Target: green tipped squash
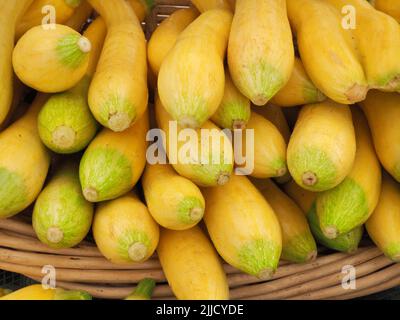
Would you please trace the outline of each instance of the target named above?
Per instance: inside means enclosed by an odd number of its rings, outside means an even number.
[[[106,34],[106,27],[104,22],[101,18],[97,18],[89,27],[83,35],[88,38],[92,45],[87,74],[75,87],[65,92],[53,95],[47,102],[42,109],[38,118],[38,125],[40,137],[45,145],[54,152],[66,154],[78,152],[85,148],[90,142],[96,134],[98,126],[96,121],[91,113],[87,100],[87,96],[92,75],[93,75]]]
[[[357,149],[354,164],[352,169],[344,181],[334,188],[326,191],[318,195],[316,206],[318,218],[321,229],[327,238],[335,238],[339,235],[346,233],[365,223],[377,205],[379,197],[381,184],[381,168],[375,152],[371,136],[366,119],[360,110],[352,108],[355,129],[356,133]]]
[[[159,239],[159,226],[152,218],[147,208],[139,199],[137,195],[129,193],[117,199],[101,203],[96,210],[93,223],[93,235],[98,248],[103,255],[113,263],[122,264],[143,262],[150,258],[156,249]]]
[[[150,212],[155,220],[162,226],[169,229],[178,230],[183,230],[191,228],[199,222],[203,216],[205,208],[205,201],[198,187],[188,179],[181,176],[168,164],[156,164],[152,165],[148,164],[144,173],[142,180],[142,184],[147,204]]]
[[[211,121],[207,121],[201,128],[189,132],[193,134],[189,137],[183,134],[193,129],[179,127],[176,121],[173,121],[162,105],[160,99],[156,97],[155,107],[156,109],[156,117],[158,125],[165,133],[164,147],[169,158],[170,163],[179,174],[200,186],[211,186],[222,185],[226,183],[231,175],[233,170],[233,151],[231,142],[228,136],[215,125]],[[210,143],[208,148],[202,143],[206,140],[202,134],[203,129],[211,136],[210,140],[219,142],[221,143]],[[193,158],[186,158],[187,150],[192,151],[197,149],[198,154],[193,154]],[[173,131],[175,126],[176,132]]]
[[[317,255],[317,249],[315,241],[312,235],[305,215],[297,205],[269,179],[263,180],[258,180],[252,179],[253,183],[262,194],[271,206],[278,218],[282,231],[282,251],[281,258],[285,260],[297,263],[302,263],[314,260]]]
[[[299,58],[295,58],[294,68],[291,76],[288,82],[271,100],[271,102],[279,106],[284,107],[289,107],[321,102],[326,99],[325,95],[314,85],[308,76],[304,68],[303,64]]]
[[[228,50],[228,60],[229,68],[233,81],[239,90],[256,105],[261,106],[265,105],[278,91],[284,87],[289,80],[294,66],[294,50],[291,30],[287,16],[285,0],[242,0],[237,2],[230,35]]]
[[[387,257],[396,262],[400,262],[400,236],[399,232],[400,228],[400,185],[387,174],[384,174],[382,181],[382,185],[380,197],[377,205],[371,216],[366,223],[366,228],[369,235],[374,242],[384,253]]]
[[[0,218],[5,218],[10,217],[20,212],[25,209],[36,199],[42,188],[47,175],[50,163],[50,156],[47,150],[41,141],[37,129],[37,116],[39,111],[48,98],[47,96],[39,94],[26,114],[0,134]]]
[[[167,112],[183,127],[198,128],[202,125],[216,112],[223,98],[225,81],[224,68],[224,59],[233,15],[228,10],[214,9],[203,13],[195,20],[180,34],[174,47],[168,54],[162,63],[158,78],[158,89],[160,98]]]
[[[363,226],[357,227],[349,232],[332,239],[327,238],[321,230],[316,212],[316,208],[315,201],[318,194],[307,190],[303,189],[292,180],[284,185],[284,190],[299,206],[306,215],[312,233],[318,243],[326,247],[337,251],[351,253],[356,251],[363,234]]]
[[[114,199],[124,194],[133,188],[139,179],[145,167],[146,161],[146,149],[147,147],[146,136],[149,126],[148,112],[147,111],[136,124],[123,132],[117,133],[105,128],[100,132],[87,148],[80,162],[80,179],[84,196],[88,201],[95,202]]]
[[[20,80],[27,85],[41,92],[53,93],[65,91],[76,85],[84,76],[87,70],[89,61],[89,53],[91,49],[91,44],[89,40],[76,31],[67,26],[56,24],[54,28],[45,28],[41,26],[34,27],[24,34],[15,46],[13,53],[13,64],[14,70]]]
[[[78,163],[70,161],[64,164],[57,172],[40,194],[35,204],[32,217],[32,221],[33,227],[40,241],[53,248],[68,248],[73,247],[80,243],[86,236],[90,229],[93,215],[93,205],[83,197],[80,184],[78,171],[79,167]]]
[[[354,161],[356,149],[356,143],[353,123],[350,108],[346,105],[341,105],[329,100],[321,103],[308,105],[302,107],[289,143],[287,153],[288,168],[294,180],[302,187],[311,191],[322,191],[331,189],[341,183],[350,172],[352,168]]]
[[[106,22],[107,28],[107,35],[93,79],[90,86],[88,100],[90,108],[96,120],[104,126],[116,132],[124,131],[141,118],[147,108],[148,99],[147,76],[146,41],[141,24],[129,4],[122,0],[87,0]]]
[[[245,129],[248,121],[249,121],[251,113],[250,101],[244,96],[238,90],[233,83],[228,71],[225,71],[225,86],[224,95],[221,103],[217,110],[211,118],[211,120],[221,128],[236,129]]]
[[[206,188],[202,190],[207,204],[204,219],[209,234],[218,252],[226,262],[246,273],[265,279],[269,279],[277,269],[282,249],[282,240],[280,224],[272,208],[253,184],[245,176],[233,175],[226,185],[213,188]]]

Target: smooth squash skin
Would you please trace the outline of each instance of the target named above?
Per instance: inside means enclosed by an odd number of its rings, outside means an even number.
[[[174,294],[179,300],[225,300],[229,299],[229,288],[226,276],[221,262],[216,251],[207,237],[203,233],[199,227],[196,226],[190,229],[182,231],[175,231],[166,229],[162,229],[160,233],[160,239],[157,251],[163,271]]]
[[[185,129],[179,126],[176,121],[173,121],[162,105],[160,100],[157,95],[155,105],[156,113],[156,117],[159,128],[165,132],[164,149],[169,157],[169,162],[180,175],[187,178],[202,187],[221,185],[225,184],[229,179],[233,170],[233,150],[231,142],[228,136],[215,125],[211,121],[207,121],[200,129],[196,129],[194,132],[189,129]],[[209,140],[220,142],[220,144],[210,142],[208,149],[202,142],[211,141]],[[203,128],[212,138],[208,140],[206,135],[202,135]],[[186,157],[188,153],[194,155],[188,160]],[[176,134],[174,129],[170,126],[176,127]],[[190,133],[189,137],[184,133]]]
[[[211,188],[204,188],[202,191],[207,204],[204,219],[209,234],[214,245],[221,256],[226,262],[244,272],[263,279],[268,279],[272,277],[278,265],[282,249],[282,240],[280,224],[272,208],[248,178],[244,176],[233,175],[227,185]]]
[[[317,248],[305,215],[295,202],[283,192],[269,179],[261,180],[252,179],[251,181],[263,195],[274,211],[279,221],[282,233],[282,251],[281,258],[288,261],[298,263],[302,263],[314,260],[317,256]]]
[[[14,71],[22,82],[31,87],[39,91],[49,93],[54,93],[64,91],[69,89],[76,85],[83,77],[87,71],[89,54],[91,47],[90,41],[79,33],[71,28],[67,26],[57,24],[52,28],[45,28],[41,25],[32,28],[22,36],[16,45],[13,52],[13,63]]]
[[[84,198],[79,180],[79,163],[75,161],[68,161],[61,166],[41,193],[35,203],[32,218],[32,225],[40,241],[52,248],[68,248],[76,246],[85,238],[91,227],[93,215],[93,205]]]
[[[131,294],[123,300],[151,300],[151,298],[154,288],[156,285],[155,281],[152,279],[147,278],[140,281],[137,286]]]
[[[399,23],[400,21],[400,3],[396,0],[374,0],[374,5],[376,9],[381,11],[391,16],[397,20]]]
[[[363,234],[363,226],[359,226],[347,233],[338,236],[334,239],[330,239],[325,236],[320,227],[318,217],[316,213],[316,208],[315,201],[318,194],[304,189],[299,186],[292,180],[284,185],[283,187],[286,193],[293,199],[306,215],[312,234],[318,243],[328,248],[341,252],[352,253],[356,251]]]
[[[181,176],[168,164],[156,164],[152,165],[148,164],[144,173],[142,180],[142,184],[147,205],[151,214],[158,224],[166,228],[174,230],[183,230],[191,228],[199,222],[203,216],[205,208],[205,201],[198,187],[188,179]]]
[[[363,111],[367,118],[369,126],[371,130],[375,149],[381,163],[386,170],[400,183],[400,129],[399,125],[400,117],[400,95],[396,93],[385,93],[374,90],[369,92],[366,100],[360,103]]]
[[[228,53],[228,60],[229,68],[232,78],[238,89],[256,105],[261,106],[265,105],[278,91],[284,87],[290,78],[294,64],[294,50],[291,30],[287,16],[285,0],[242,0],[237,2],[229,40]]]
[[[0,218],[8,218],[24,210],[35,200],[42,188],[47,175],[50,163],[50,156],[47,150],[41,141],[37,129],[37,116],[39,111],[47,99],[46,95],[39,94],[25,115],[5,130],[0,133],[0,150],[2,150],[0,156]]]
[[[356,148],[356,144],[354,128],[350,108],[346,105],[341,105],[329,100],[328,101],[316,104],[307,105],[302,107],[289,143],[287,153],[288,168],[295,181],[302,187],[311,191],[321,191],[328,190],[336,186],[344,180],[352,168],[355,156]]]
[[[148,43],[147,51],[149,64],[154,74],[158,76],[162,63],[167,55],[174,46],[179,36],[188,25],[195,20],[198,15],[198,11],[192,8],[176,10],[157,27],[153,33]]]
[[[91,295],[84,291],[72,290],[65,290],[60,288],[52,289],[46,289],[40,284],[36,284],[34,285],[28,286],[13,292],[0,298],[0,300],[92,300]]]
[[[246,128],[249,130],[254,130],[254,145],[252,145],[254,153],[254,159],[251,158],[252,152],[247,152],[246,149],[247,142],[243,143],[243,147],[246,155],[246,162],[254,162],[254,168],[250,175],[257,178],[281,177],[287,173],[286,158],[286,144],[284,139],[280,132],[274,124],[262,116],[252,111],[251,116]]]
[[[285,115],[281,107],[270,103],[265,107],[257,108],[253,108],[253,111],[261,115],[268,120],[278,129],[285,141],[286,145],[288,144],[290,139],[291,133],[291,129],[290,129]],[[289,171],[287,170],[283,176],[273,178],[279,184],[287,183],[291,178]]]
[[[364,99],[368,90],[368,86],[362,65],[359,59],[359,55],[356,49],[356,45],[349,32],[342,27],[342,23],[343,15],[332,6],[325,1],[305,0],[287,0],[288,15],[292,27],[296,35],[301,59],[310,78],[315,85],[320,90],[331,99],[339,103],[346,104],[352,104]]]
[[[325,95],[313,84],[306,72],[304,68],[303,64],[300,59],[296,57],[295,59],[293,71],[289,80],[285,86],[271,99],[271,103],[275,104],[282,107],[289,107],[321,102],[326,99]]]
[[[98,126],[96,121],[91,113],[87,100],[87,96],[91,79],[96,67],[104,41],[106,34],[106,26],[104,22],[101,18],[97,18],[89,27],[83,35],[91,41],[92,49],[89,58],[89,66],[85,77],[73,88],[65,92],[53,95],[47,102],[42,109],[38,118],[38,127],[40,136],[43,142],[48,148],[57,153],[68,154],[78,152],[85,148],[95,136]]]
[[[350,172],[342,182],[334,188],[318,195],[316,206],[320,227],[327,238],[336,238],[338,235],[346,233],[355,228],[361,225],[369,218],[376,206],[379,198],[381,183],[381,168],[375,152],[371,136],[366,119],[360,110],[352,108],[356,137],[357,149],[353,167]]]
[[[12,64],[12,54],[14,46],[14,42],[15,28],[18,22],[21,17],[34,0],[11,0],[9,1],[1,1],[0,8],[1,23],[0,26],[0,77],[2,85],[0,87],[0,125],[4,122],[10,110],[13,101],[14,79]]]
[[[123,132],[117,133],[109,129],[105,128],[100,132],[90,144],[86,150],[80,162],[80,180],[85,198],[92,202],[96,202],[113,199],[123,195],[134,187],[143,172],[146,162],[146,149],[147,147],[146,136],[149,126],[148,112],[147,111],[136,124]]]
[[[44,17],[50,13],[46,10],[46,6],[50,6],[54,8],[54,12],[56,15],[56,23],[61,24],[65,24],[68,20],[74,13],[76,8],[81,4],[81,0],[35,0],[29,7],[23,16],[20,20],[17,25],[16,32],[16,39],[19,39],[24,33],[30,29],[43,23]]]
[[[167,112],[183,127],[198,128],[206,122],[217,110],[223,98],[225,81],[223,62],[227,45],[232,18],[232,13],[227,10],[219,9],[213,9],[202,14],[185,29],[179,36],[174,47],[169,52],[162,63],[158,78],[158,88],[160,98]]]
[[[230,76],[228,71],[225,71],[225,84],[224,95],[220,105],[217,110],[210,119],[221,128],[234,129],[245,129],[248,121],[249,121],[251,113],[251,108],[249,99],[242,95],[240,91],[236,88]]]
[[[101,253],[109,260],[114,263],[119,264],[136,263],[143,262],[150,258],[156,249],[159,239],[159,226],[152,218],[147,208],[139,199],[136,195],[129,193],[117,199],[101,203],[97,208],[95,213],[92,230],[96,244]]]
[[[352,6],[356,12],[356,28],[347,30],[355,37],[357,47],[369,86],[373,88],[390,91],[400,91],[400,61],[398,58],[400,55],[400,25],[395,19],[375,9],[368,1],[362,0],[328,0],[340,13],[345,5]]]
[[[192,4],[202,13],[209,10],[216,9],[223,9],[232,10],[231,4],[230,4],[229,0],[191,0]]]
[[[148,99],[147,74],[146,42],[142,27],[131,7],[123,0],[87,0],[105,20],[107,27],[107,35],[94,77],[90,86],[88,100],[91,111],[99,123],[115,132],[124,131],[141,118],[147,108]]]
[[[398,231],[400,228],[400,185],[388,175],[384,174],[382,181],[382,188],[378,203],[373,213],[366,223],[366,228],[369,235],[374,242],[384,253],[388,258],[396,262],[400,261],[400,235]]]

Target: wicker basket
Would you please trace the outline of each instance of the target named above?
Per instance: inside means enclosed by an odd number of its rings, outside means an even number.
[[[133,265],[116,265],[109,262],[103,257],[92,242],[88,241],[75,248],[58,250],[51,249],[38,241],[29,221],[20,216],[14,219],[0,220],[0,269],[21,274],[38,282],[43,277],[42,270],[44,264],[56,267],[57,286],[69,289],[83,289],[98,298],[120,299],[128,295],[133,289],[136,283],[145,277],[154,278],[158,283],[154,293],[155,299],[174,299],[174,295],[168,285],[156,256],[144,263]],[[230,295],[232,299],[347,299],[364,296],[400,285],[400,264],[395,264],[388,259],[375,247],[368,240],[355,254],[333,253],[322,250],[315,261],[305,264],[290,264],[282,261],[277,272],[271,281],[261,280],[245,274],[226,264],[224,266],[230,286]],[[146,30],[148,37],[159,23],[176,9],[189,6],[189,0],[158,0],[154,9],[146,21]],[[342,284],[343,275],[342,268],[347,265],[355,266],[357,274],[356,289],[343,289]]]

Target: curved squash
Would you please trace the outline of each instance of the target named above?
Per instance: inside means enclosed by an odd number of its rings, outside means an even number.
[[[208,239],[203,233],[198,226],[182,231],[175,231],[164,229],[161,230],[159,245],[157,249],[158,256],[165,275],[172,290],[177,298],[183,300],[227,300],[229,297],[229,288],[223,267],[216,251]]]
[[[217,110],[223,98],[225,80],[223,63],[232,19],[232,15],[228,10],[215,9],[204,12],[180,34],[174,47],[168,54],[162,64],[158,78],[158,88],[160,98],[166,110],[174,120],[177,120],[180,126],[185,127],[197,128],[204,124]]]
[[[116,132],[124,131],[141,118],[147,108],[148,99],[147,76],[146,40],[140,23],[130,6],[123,0],[87,0],[104,19],[107,25],[107,35],[97,68],[90,87],[88,100],[90,108],[95,118],[104,126]]]
[[[50,156],[47,150],[41,141],[37,129],[37,116],[39,111],[47,99],[47,96],[39,94],[25,115],[5,130],[0,133],[0,150],[2,150],[0,157],[0,218],[5,218],[10,217],[24,210],[35,200],[42,188],[45,181],[50,163]]]
[[[204,219],[209,234],[218,252],[226,262],[242,271],[260,278],[267,279],[273,275],[278,265],[282,249],[282,240],[280,224],[272,208],[253,184],[244,176],[233,175],[226,185],[213,188],[206,188],[202,190],[207,204]]]
[[[0,30],[0,77],[2,84],[0,87],[0,124],[2,124],[6,118],[10,110],[13,99],[13,92],[14,80],[12,64],[12,54],[14,47],[14,42],[15,28],[20,18],[34,0],[10,0],[8,1],[2,1],[0,5],[0,15],[1,19]]]

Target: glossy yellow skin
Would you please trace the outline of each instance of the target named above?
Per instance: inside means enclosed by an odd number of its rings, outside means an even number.
[[[317,88],[315,86],[310,79],[305,70],[303,64],[300,59],[296,57],[292,74],[288,82],[271,100],[271,102],[279,106],[284,107],[289,107],[313,103],[324,101],[326,98],[324,94]]]
[[[226,185],[213,188],[206,188],[202,190],[207,204],[204,219],[209,234],[217,250],[224,260],[233,266],[249,274],[262,278],[270,278],[277,268],[282,248],[281,226],[272,208],[246,176],[233,175]]]
[[[375,9],[368,1],[362,0],[327,0],[340,11],[346,4],[354,7],[356,11],[356,21],[357,27],[353,30],[348,31],[355,35],[357,46],[357,50],[359,51],[361,60],[370,88],[376,88],[391,91],[400,91],[400,61],[398,58],[400,55],[400,25],[395,19]]]
[[[125,1],[113,0],[87,0],[103,18],[107,25],[107,35],[97,68],[90,87],[88,100],[92,112],[96,119],[104,126],[116,132],[124,131],[141,117],[147,108],[148,97],[147,76],[146,40],[140,23],[132,9]]]
[[[252,112],[249,122],[247,124],[247,129],[254,130],[254,170],[249,174],[254,177],[259,178],[279,177],[285,175],[287,171],[286,160],[286,143],[282,135],[276,126],[270,121],[255,112]],[[252,161],[251,156],[251,152],[246,152],[247,162]],[[243,144],[244,150],[247,144]]]
[[[50,93],[61,92],[69,89],[76,85],[83,77],[87,71],[89,52],[85,52],[80,49],[78,45],[78,40],[82,38],[78,32],[67,26],[57,24],[54,29],[45,29],[40,25],[32,28],[21,37],[14,49],[13,54],[13,63],[14,71],[22,82],[38,91]],[[74,36],[74,44],[69,39]]]
[[[231,10],[232,8],[230,2],[230,0],[191,0],[192,4],[202,13],[208,10],[217,9],[224,9]]]
[[[400,236],[399,232],[400,228],[400,185],[387,175],[384,175],[382,182],[382,188],[378,204],[371,216],[366,223],[366,228],[369,235],[377,246],[384,252],[384,254],[394,261],[400,261]]]
[[[41,284],[34,284],[36,285],[31,285],[13,292],[0,298],[0,300],[91,300],[91,296],[87,293],[83,291],[72,291],[60,289],[44,289]]]
[[[400,3],[396,0],[374,0],[375,6],[375,8],[391,16],[397,20],[399,23],[400,21]]]
[[[147,205],[151,214],[158,224],[166,228],[174,230],[183,230],[191,228],[199,222],[203,217],[205,206],[204,198],[196,185],[188,179],[181,176],[168,164],[158,164],[152,165],[148,164],[144,173],[142,180],[142,184]]]
[[[283,192],[269,179],[263,180],[252,179],[253,183],[263,195],[273,209],[279,221],[282,232],[282,259],[289,261],[300,263],[306,262],[315,259],[317,255],[317,249],[315,241],[311,233],[305,214],[292,199],[291,199]]]
[[[158,75],[162,63],[169,52],[174,46],[178,37],[181,33],[189,24],[195,20],[198,15],[197,10],[190,8],[188,9],[181,9],[174,12],[159,25],[153,33],[148,43],[147,53],[148,55],[148,61],[152,70],[155,75]]]
[[[97,208],[95,214],[92,228],[95,241],[98,248],[103,255],[113,263],[122,264],[145,261],[152,256],[158,244],[159,238],[159,227],[150,214],[147,208],[139,199],[136,195],[130,193],[117,199],[101,203]],[[131,252],[131,248],[138,244],[142,247],[140,252]]]
[[[37,116],[40,109],[47,100],[47,96],[43,95],[39,95],[30,107],[28,112],[24,116],[14,123],[0,134],[0,150],[2,150],[0,157],[0,169],[4,177],[2,177],[2,189],[0,185],[0,218],[6,218],[14,215],[20,212],[26,208],[34,201],[41,190],[46,178],[50,162],[50,156],[47,150],[41,142],[37,129]]]
[[[355,43],[349,32],[343,28],[341,24],[343,15],[332,6],[325,1],[305,0],[287,0],[288,14],[291,25],[296,34],[301,58],[308,75],[318,89],[331,99],[339,103],[346,104],[351,104],[363,100],[368,90],[366,78],[357,52],[355,48]]]
[[[0,125],[4,122],[10,110],[13,99],[14,78],[12,64],[12,54],[14,46],[14,37],[16,25],[19,19],[34,0],[11,0],[9,1],[2,1],[0,5],[1,18],[0,33],[0,77],[2,84],[0,87]]]
[[[219,257],[213,246],[208,239],[203,233],[199,227],[196,226],[190,229],[182,231],[175,231],[164,229],[161,230],[159,245],[157,251],[163,271],[174,294],[179,300],[225,300],[229,299],[229,288],[226,276]]]
[[[400,96],[396,93],[385,93],[374,90],[369,92],[366,100],[360,103],[361,106],[368,120],[368,123],[372,133],[375,149],[380,161],[383,166],[396,180],[400,182],[400,129],[398,125],[400,118]]]
[[[317,197],[317,193],[301,188],[294,180],[291,180],[283,186],[283,188],[286,194],[296,202],[296,203],[301,209],[304,214],[307,215],[307,214],[314,203]]]
[[[356,148],[356,144],[354,128],[352,121],[352,115],[348,106],[338,104],[329,100],[328,101],[316,104],[307,105],[302,108],[297,121],[288,146],[287,154],[288,168],[295,181],[302,187],[311,191],[322,191],[330,189],[339,184],[349,173],[352,168],[355,156]]]
[[[366,120],[360,109],[352,109],[353,119],[356,135],[356,140],[357,148],[353,166],[343,182],[335,188],[319,194],[317,198],[317,213],[321,229],[327,237],[335,238],[337,236],[348,232],[363,224],[369,218],[377,204],[379,198],[381,183],[381,167],[375,152],[370,131]]]
[[[104,20],[99,16],[94,20],[84,32],[84,36],[88,38],[92,45],[90,53],[88,66],[87,71],[88,76],[92,77],[96,70],[97,66],[103,47],[104,42],[107,32],[107,28]]]
[[[286,0],[242,0],[237,2],[229,40],[228,59],[229,68],[232,78],[238,89],[256,105],[263,106],[281,89],[285,86],[291,76],[294,64],[294,51],[291,31],[286,11]]]
[[[170,124],[174,123],[173,121],[162,105],[160,100],[157,96],[155,105],[157,125],[166,133],[164,145],[171,164],[180,175],[189,179],[200,186],[212,186],[221,185],[227,182],[233,171],[233,149],[230,139],[215,125],[211,121],[207,121],[201,128],[196,130],[197,139],[191,139],[182,137],[182,141],[177,141],[180,133],[184,132],[182,127],[177,126],[177,131],[178,137],[169,137],[174,134],[170,129]],[[201,140],[201,129],[206,129],[214,139],[221,135],[222,139],[220,146],[210,143],[210,148],[202,147]],[[189,150],[198,150],[198,157],[191,159],[192,163],[184,161],[179,155],[182,150],[186,150],[186,146]],[[207,160],[207,163],[201,163],[202,159]],[[215,163],[211,160],[214,156]],[[173,160],[175,154],[176,160]]]
[[[46,6],[50,6],[54,7],[56,15],[56,23],[61,24],[65,24],[68,20],[74,13],[76,6],[73,5],[72,1],[61,0],[35,0],[30,6],[18,23],[16,30],[16,39],[18,39],[27,31],[33,27],[42,24],[43,19],[48,12],[42,14],[42,8]],[[78,4],[79,4],[79,1],[74,1]]]
[[[225,74],[225,84],[224,95],[220,105],[216,111],[210,119],[221,128],[234,129],[245,129],[251,115],[251,111],[250,100],[241,94],[234,84],[228,71],[226,69]]]
[[[213,9],[202,14],[180,34],[174,47],[168,54],[162,63],[158,79],[159,96],[168,113],[183,127],[197,128],[204,124],[217,110],[223,98],[225,80],[223,63],[233,14],[227,10],[219,9]]]
[[[134,187],[142,174],[146,164],[146,154],[147,146],[146,137],[149,127],[148,111],[146,112],[136,124],[123,132],[117,133],[105,128],[92,141],[86,150],[81,160],[80,167],[80,179],[84,195],[86,199],[92,202],[96,202],[113,199],[122,195]]]

